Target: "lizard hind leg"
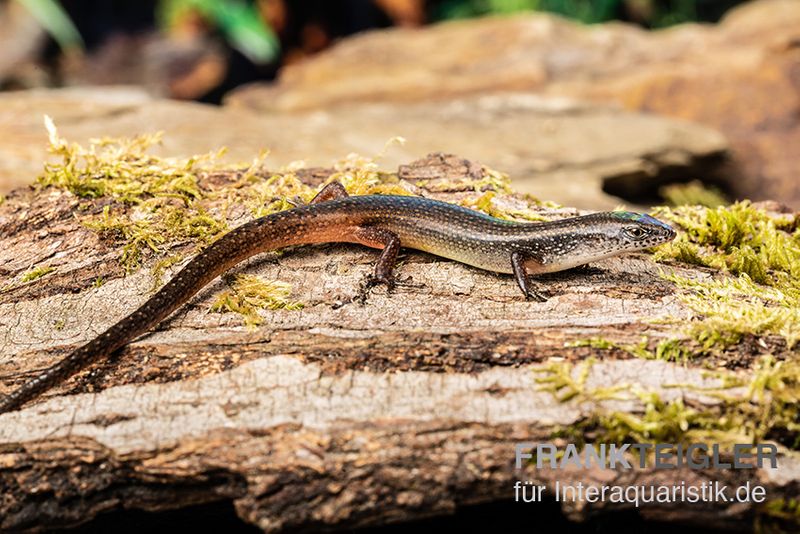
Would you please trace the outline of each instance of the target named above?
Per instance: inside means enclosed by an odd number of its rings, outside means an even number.
[[[316,204],[340,198],[350,197],[343,185],[339,182],[334,181],[326,185],[308,204]]]
[[[378,283],[385,284],[389,290],[393,289],[395,284],[393,273],[394,268],[401,245],[399,237],[394,233],[384,229],[367,226],[355,228],[352,236],[356,242],[369,247],[383,249],[376,264],[371,285]]]

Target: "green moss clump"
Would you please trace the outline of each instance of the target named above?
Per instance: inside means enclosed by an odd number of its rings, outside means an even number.
[[[794,348],[800,337],[800,299],[795,288],[791,286],[775,287],[758,285],[744,273],[737,278],[728,278],[708,280],[696,280],[672,274],[665,274],[664,278],[673,282],[679,287],[688,291],[680,297],[700,318],[689,323],[686,331],[707,349],[717,346],[728,346],[739,342],[747,335],[778,335],[784,339],[788,349]]]
[[[655,393],[640,393],[639,396],[644,405],[644,413],[638,414],[617,411],[606,414],[599,415],[593,423],[599,426],[603,439],[613,443],[669,443],[692,442],[697,430],[709,430],[714,426],[715,416],[710,413],[704,413],[686,406],[681,398],[666,403]],[[724,431],[730,430],[726,424]]]
[[[505,220],[518,220],[535,221],[540,222],[550,220],[542,215],[538,212],[528,208],[516,209],[501,208],[494,203],[494,199],[497,193],[496,191],[487,191],[480,196],[474,199],[468,199],[461,202],[462,206],[467,207],[481,211],[491,216]],[[528,198],[529,203],[538,203],[538,201]]]
[[[534,372],[538,374],[536,381],[542,391],[550,391],[559,402],[566,402],[576,399],[580,401],[596,401],[620,398],[619,396],[625,389],[626,385],[601,388],[587,389],[586,384],[591,369],[596,359],[590,358],[580,364],[576,373],[572,364],[568,362],[554,362]]]
[[[148,249],[156,253],[163,252],[161,245],[184,241],[190,241],[202,245],[209,243],[213,238],[223,233],[227,228],[226,223],[209,215],[202,208],[187,209],[166,204],[161,204],[144,211],[138,211],[133,214],[124,212],[113,213],[109,206],[104,207],[103,216],[83,221],[85,226],[108,237],[124,242],[120,261],[127,271],[131,272],[140,266],[143,251]],[[155,277],[159,278],[164,266],[156,270]]]
[[[55,268],[48,266],[39,266],[41,267],[36,267],[25,272],[21,275],[21,282],[25,283],[36,280],[43,277],[48,274],[55,271]]]
[[[231,285],[231,290],[226,291],[217,297],[211,307],[211,311],[223,313],[228,312],[238,313],[243,317],[246,326],[253,328],[262,323],[263,319],[257,312],[262,309],[280,309],[297,310],[303,307],[302,303],[290,300],[291,285],[280,281],[268,281],[252,275],[237,275]]]
[[[640,358],[647,359],[655,359],[667,361],[686,362],[692,357],[692,351],[685,345],[685,340],[677,338],[670,338],[658,342],[653,350],[649,349],[650,342],[648,338],[644,337],[638,344],[621,344],[602,338],[593,338],[567,343],[566,347],[589,347],[604,350],[618,349]]]
[[[335,172],[326,180],[326,184],[335,181],[340,182],[351,195],[389,194],[398,195],[411,195],[410,191],[401,186],[396,174],[384,172],[380,170],[376,159],[360,156],[356,154],[351,154],[334,165]],[[387,145],[393,142],[391,139]]]
[[[140,267],[143,254],[147,249],[157,254],[163,253],[168,246],[187,241],[202,246],[221,234],[228,228],[224,217],[211,216],[203,205],[214,195],[200,186],[198,172],[212,168],[212,164],[222,152],[182,159],[161,158],[147,153],[160,139],[160,134],[145,135],[129,139],[110,139],[92,140],[88,149],[60,138],[52,121],[47,117],[45,122],[49,135],[50,153],[60,158],[59,162],[45,164],[44,173],[37,178],[39,187],[55,187],[67,190],[79,197],[93,199],[104,197],[117,201],[117,205],[104,207],[102,216],[82,220],[85,226],[123,243],[120,262],[128,273]]]
[[[410,191],[403,187],[396,175],[380,171],[374,159],[352,154],[335,164],[335,172],[317,188],[305,184],[297,175],[297,164],[290,165],[282,172],[263,177],[260,171],[266,155],[262,154],[227,192],[228,203],[240,202],[247,206],[254,217],[261,217],[292,208],[299,204],[307,204],[326,185],[334,181],[341,183],[349,194],[354,195],[385,194],[410,195]]]
[[[108,138],[92,140],[88,149],[74,143],[70,143],[60,137],[52,120],[46,116],[45,123],[49,136],[49,152],[61,160],[56,163],[46,163],[43,174],[36,179],[39,185],[45,187],[52,186],[67,190],[82,198],[110,197],[126,203],[138,203],[149,198],[159,197],[176,198],[188,202],[200,198],[203,194],[198,183],[197,172],[203,165],[216,159],[221,153],[210,154],[184,159],[166,159],[151,155],[147,152],[161,141],[161,134],[143,135],[132,138],[112,139]]]
[[[673,184],[665,186],[659,189],[659,193],[666,201],[671,206],[684,206],[688,205],[709,207],[714,208],[729,204],[727,199],[717,188],[709,187],[697,180],[684,184]]]
[[[773,216],[745,201],[729,206],[714,209],[688,206],[673,209],[659,208],[658,214],[673,222],[683,230],[672,243],[659,247],[655,256],[658,260],[674,259],[725,270],[737,275],[743,272],[760,284],[776,285],[800,277],[800,234],[791,232],[796,229],[796,223],[792,217]]]
[[[597,433],[596,440],[615,443],[638,442],[671,442],[759,443],[767,440],[776,442],[791,450],[800,450],[800,408],[796,402],[800,397],[800,361],[794,360],[779,361],[769,355],[758,359],[755,372],[749,380],[743,383],[739,375],[729,371],[719,372],[720,387],[716,389],[703,389],[703,393],[718,398],[720,402],[716,405],[699,408],[686,405],[682,399],[664,401],[657,393],[642,390],[635,384],[623,384],[602,388],[587,388],[586,384],[594,359],[577,365],[567,362],[551,363],[538,370],[536,380],[542,391],[550,391],[559,402],[572,401],[597,405],[594,414],[581,423],[585,430]],[[625,400],[638,399],[643,405],[643,412],[637,413],[604,410],[601,402],[608,399]],[[734,397],[728,395],[727,388],[746,385],[746,394]]]
[[[560,402],[567,402],[579,397],[583,397],[586,395],[585,388],[585,384],[595,359],[588,359],[581,364],[582,367],[578,373],[573,373],[573,366],[567,362],[558,362],[551,363],[542,369],[535,371],[541,375],[536,378],[536,383],[540,384],[540,390],[550,392]]]
[[[603,438],[617,443],[636,442],[712,442],[728,444],[774,441],[791,450],[800,450],[800,414],[796,402],[800,395],[800,365],[796,362],[777,362],[774,358],[767,356],[759,360],[756,372],[747,384],[747,394],[742,397],[732,397],[725,392],[725,388],[740,382],[735,375],[721,378],[723,385],[717,390],[702,390],[706,394],[713,395],[721,400],[720,405],[701,408],[687,406],[681,398],[666,402],[654,393],[634,392],[644,404],[644,412],[640,415],[615,411],[598,415],[594,421],[600,429]]]
[[[675,241],[659,248],[654,255],[658,261],[676,261],[710,267],[736,275],[736,279],[724,278],[698,279],[669,274],[663,276],[687,291],[680,297],[701,320],[692,322],[690,333],[707,347],[737,343],[745,334],[782,336],[790,350],[800,339],[800,236],[795,218],[771,215],[747,202],[741,202],[726,208],[681,207],[674,209],[660,209],[658,213],[682,229]]]

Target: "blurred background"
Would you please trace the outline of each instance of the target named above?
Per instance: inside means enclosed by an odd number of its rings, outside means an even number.
[[[744,0],[327,0],[0,0],[2,48],[0,63],[0,88],[5,90],[87,84],[140,84],[157,95],[219,104],[226,92],[246,82],[274,79],[280,67],[300,61],[323,50],[341,38],[364,31],[395,26],[416,27],[449,20],[537,11],[555,13],[587,24],[616,20],[627,21],[646,28],[661,28],[688,21],[717,22],[726,11]]]
[[[227,145],[232,160],[250,160],[259,149],[270,148],[276,167],[297,160],[321,166],[354,151],[370,156],[381,152],[387,139],[403,135],[408,144],[389,151],[383,163],[389,169],[436,151],[454,153],[509,173],[520,190],[570,205],[600,209],[626,203],[644,205],[678,199],[717,203],[739,198],[770,199],[800,208],[800,195],[791,151],[800,139],[800,2],[789,0],[355,0],[0,0],[0,194],[33,181],[46,154],[42,114],[52,115],[64,136],[82,142],[92,137],[165,131],[164,154],[187,155]]]

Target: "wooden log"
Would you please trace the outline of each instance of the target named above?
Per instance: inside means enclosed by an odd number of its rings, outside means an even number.
[[[462,505],[514,499],[516,481],[544,484],[551,493],[557,483],[671,484],[678,483],[764,484],[771,500],[797,496],[800,464],[795,457],[781,457],[781,469],[721,470],[593,470],[515,469],[515,444],[522,442],[567,442],[562,436],[582,434],[585,421],[602,410],[640,415],[646,407],[640,396],[624,396],[625,390],[654,393],[665,401],[679,399],[698,408],[715,406],[720,400],[705,390],[722,385],[700,365],[638,359],[625,351],[576,346],[573,342],[599,337],[620,344],[635,344],[645,335],[653,343],[680,335],[680,325],[656,320],[689,314],[648,254],[630,254],[585,268],[543,277],[551,298],[543,303],[524,301],[511,276],[493,274],[421,253],[405,251],[397,273],[402,283],[392,294],[378,287],[364,303],[354,299],[377,254],[358,246],[324,245],[255,258],[236,270],[291,283],[294,297],[306,304],[302,310],[265,310],[258,329],[246,329],[237,315],[209,313],[210,302],[227,285],[223,279],[213,283],[154,332],[125,347],[119,354],[81,373],[20,411],[0,415],[0,529],[41,529],[77,525],[113,508],[164,510],[224,500],[232,501],[239,516],[267,532],[377,525],[451,513]],[[63,191],[17,191],[0,208],[0,307],[0,394],[8,393],[135,308],[150,294],[152,283],[147,268],[126,277],[118,262],[119,249],[82,225],[74,215],[79,204],[89,213],[102,211],[103,201],[86,203]],[[638,513],[653,519],[736,528],[759,511],[756,503],[642,504]],[[398,173],[417,180],[429,175],[474,178],[476,166],[437,156]],[[578,385],[570,401],[542,388],[557,367],[574,364],[568,374]],[[575,521],[632,505],[583,501],[563,504],[564,511]],[[14,284],[22,271],[48,260],[57,270],[31,283]],[[728,352],[746,364],[753,354],[745,341]],[[453,201],[480,193],[444,190],[436,195]],[[584,393],[616,387],[620,394],[603,398]],[[331,171],[315,170],[304,177],[316,184]],[[704,276],[702,269],[672,266],[679,273]],[[512,194],[499,201],[519,202]],[[745,395],[742,387],[726,394]]]

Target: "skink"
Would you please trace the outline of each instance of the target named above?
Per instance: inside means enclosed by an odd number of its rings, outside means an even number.
[[[670,241],[676,232],[668,225],[647,215],[621,211],[598,213],[544,223],[523,223],[498,219],[464,207],[423,197],[379,195],[349,197],[341,184],[334,182],[323,188],[310,204],[253,220],[229,232],[195,257],[155,294],[133,312],[0,401],[0,413],[15,409],[151,329],[181,306],[216,277],[253,255],[287,246],[335,242],[356,243],[382,250],[372,280],[392,288],[394,264],[401,247],[417,249],[490,271],[513,274],[526,299],[544,300],[529,281],[528,275],[560,271],[625,252],[648,248]]]

